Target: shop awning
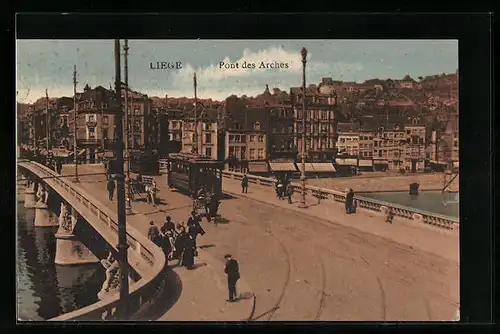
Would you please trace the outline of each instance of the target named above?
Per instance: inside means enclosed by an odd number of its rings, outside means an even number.
[[[375,164],[384,165],[388,165],[388,161],[386,160],[374,160],[373,163]]]
[[[294,163],[292,162],[269,162],[269,164],[271,171],[276,172],[296,172],[297,170]]]
[[[347,158],[336,158],[336,162],[338,165],[349,166],[357,166],[358,164],[357,159]]]
[[[373,165],[373,160],[359,160],[359,162],[358,166],[363,167],[372,167]]]
[[[312,164],[310,163],[305,163],[305,171],[308,172],[315,172],[315,170]],[[297,162],[297,166],[300,172],[301,170],[302,172],[302,164],[300,161],[298,164]]]
[[[269,171],[269,169],[267,164],[265,161],[261,161],[259,162],[248,162],[248,169],[250,173],[264,173]]]
[[[312,167],[314,168],[315,172],[336,172],[336,170],[332,163],[312,163]]]

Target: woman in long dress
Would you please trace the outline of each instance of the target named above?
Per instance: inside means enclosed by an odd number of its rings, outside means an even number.
[[[184,266],[188,269],[194,269],[194,262],[195,248],[194,241],[193,237],[190,235],[186,238],[182,259],[182,265]]]
[[[179,227],[178,225],[178,232],[175,238],[174,247],[175,245],[175,250],[172,257],[179,260],[179,265],[181,264],[182,258],[181,256],[184,249],[184,245],[187,237],[187,234],[184,226],[180,225]]]

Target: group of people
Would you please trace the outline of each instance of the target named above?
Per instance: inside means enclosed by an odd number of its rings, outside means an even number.
[[[219,199],[214,192],[208,189],[200,186],[196,194],[196,200],[205,210],[207,221],[211,222],[212,218],[216,218],[218,210],[220,203]]]
[[[159,228],[155,225],[154,221],[151,221],[148,232],[148,239],[164,250],[167,260],[178,260],[178,265],[184,266],[188,269],[194,269],[194,257],[197,256],[197,246],[196,241],[198,235],[204,235],[205,232],[201,225],[201,218],[197,215],[195,211],[192,211],[187,223],[187,229],[182,222],[175,225],[170,216],[167,216],[163,225]]]

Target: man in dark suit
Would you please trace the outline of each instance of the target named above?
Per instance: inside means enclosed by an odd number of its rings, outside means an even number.
[[[115,188],[115,183],[113,179],[111,178],[110,178],[107,183],[108,197],[111,202],[113,200],[113,196]]]
[[[226,275],[227,273],[228,281],[229,299],[226,301],[233,302],[236,300],[237,293],[236,292],[236,284],[239,278],[240,278],[238,261],[234,260],[230,254],[226,254],[224,258],[225,258],[226,262],[225,271]]]

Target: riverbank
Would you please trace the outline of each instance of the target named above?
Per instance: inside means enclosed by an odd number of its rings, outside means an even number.
[[[352,188],[354,192],[361,192],[365,193],[374,192],[387,192],[408,191],[410,183],[418,183],[420,186],[419,191],[442,191],[444,173],[422,174],[400,175],[388,175],[384,173],[371,173],[367,172],[360,176],[316,179],[311,178],[306,181],[310,185],[325,188],[343,191],[347,188]],[[458,191],[459,187],[459,176],[450,184],[449,191]],[[450,175],[446,177],[450,180]]]

